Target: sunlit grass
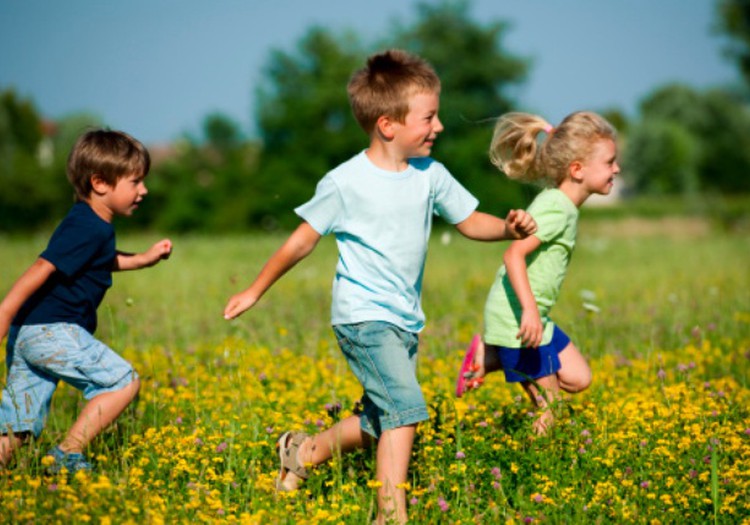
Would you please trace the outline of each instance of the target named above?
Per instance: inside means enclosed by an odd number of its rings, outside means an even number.
[[[694,236],[625,233],[618,222],[605,226],[584,224],[563,294],[552,314],[590,359],[595,378],[591,390],[562,402],[560,422],[546,438],[533,438],[530,432],[530,407],[520,391],[491,376],[483,388],[459,400],[452,397],[453,380],[465,346],[481,325],[484,299],[501,258],[502,245],[483,245],[437,234],[428,258],[424,303],[429,323],[421,338],[419,371],[432,419],[419,427],[408,488],[411,519],[416,523],[709,523],[747,523],[750,515],[750,282],[748,237],[707,231]],[[56,395],[47,432],[18,455],[16,466],[0,475],[0,521],[68,523],[369,523],[374,517],[373,459],[369,451],[348,455],[318,468],[299,494],[276,494],[272,488],[277,466],[274,442],[280,432],[291,428],[314,432],[351,413],[360,390],[339,352],[327,322],[336,247],[326,238],[316,253],[280,281],[255,309],[232,323],[221,319],[225,299],[248,283],[283,237],[178,238],[173,259],[152,269],[119,275],[100,312],[100,336],[133,362],[144,380],[140,401],[88,450],[97,467],[95,475],[43,476],[41,454],[63,434],[83,400],[77,392],[64,386]],[[0,275],[3,292],[45,245],[41,238],[0,242],[4,262]],[[120,248],[134,250],[149,244],[150,235],[120,238]]]

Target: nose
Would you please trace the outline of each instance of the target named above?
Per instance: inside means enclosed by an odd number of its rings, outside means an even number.
[[[145,184],[145,182],[141,182],[139,185],[138,189],[140,195],[145,196],[147,193],[148,195],[148,190]]]
[[[434,122],[433,129],[435,133],[439,133],[443,131],[444,127],[438,116],[436,115],[434,119]]]

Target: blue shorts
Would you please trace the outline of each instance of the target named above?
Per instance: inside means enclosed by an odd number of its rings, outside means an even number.
[[[53,394],[60,380],[65,382],[82,391],[87,400],[103,393],[122,389],[138,377],[132,366],[116,353],[78,325],[65,323],[53,323],[44,325],[25,325],[21,327],[12,327],[9,334],[6,356],[7,380],[0,403],[0,434],[26,432],[39,436],[45,425]]]
[[[410,425],[429,419],[426,403],[416,375],[418,335],[401,329],[388,322],[380,321],[369,321],[353,324],[337,325],[333,327],[338,343],[355,375],[363,387],[363,411],[360,415],[360,422],[362,430],[377,438],[386,430]]]
[[[555,374],[561,367],[558,354],[564,350],[570,342],[570,338],[559,328],[555,324],[552,338],[550,342],[537,348],[511,348],[500,346],[488,345],[488,350],[492,348],[496,351],[503,368],[507,382],[522,382]]]

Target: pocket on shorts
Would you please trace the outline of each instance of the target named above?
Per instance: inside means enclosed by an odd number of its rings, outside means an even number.
[[[71,378],[73,384],[87,392],[91,391],[90,387],[75,384],[82,378],[85,382],[105,389],[113,386],[122,381],[125,376],[134,373],[131,365],[118,354],[77,325],[65,325],[64,330],[73,344],[68,355],[71,360],[71,364],[81,378]]]
[[[32,366],[45,371],[49,369],[64,366],[66,359],[67,349],[64,343],[59,340],[57,331],[48,325],[28,325],[20,328],[14,346],[14,351]]]
[[[123,366],[112,366],[113,355],[105,346],[98,346],[89,351],[75,366],[79,373],[93,383],[101,387],[110,387],[122,380],[123,374]]]

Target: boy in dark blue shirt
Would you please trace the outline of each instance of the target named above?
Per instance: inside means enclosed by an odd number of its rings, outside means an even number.
[[[132,270],[154,265],[171,254],[171,240],[163,239],[141,254],[130,254],[117,251],[112,221],[115,215],[130,216],[147,193],[144,181],[150,167],[150,157],[144,146],[131,136],[118,131],[96,130],[80,136],[68,158],[67,176],[75,191],[77,201],[55,231],[43,253],[16,282],[0,304],[0,340],[8,334],[6,361],[7,380],[0,402],[0,466],[8,465],[14,451],[32,434],[38,437],[44,427],[54,391],[61,380],[82,391],[88,402],[62,442],[50,450],[46,461],[53,472],[66,468],[70,472],[92,468],[82,453],[85,446],[120,415],[138,394],[140,383],[133,366],[93,336],[97,323],[96,311],[112,281],[111,271]]]

